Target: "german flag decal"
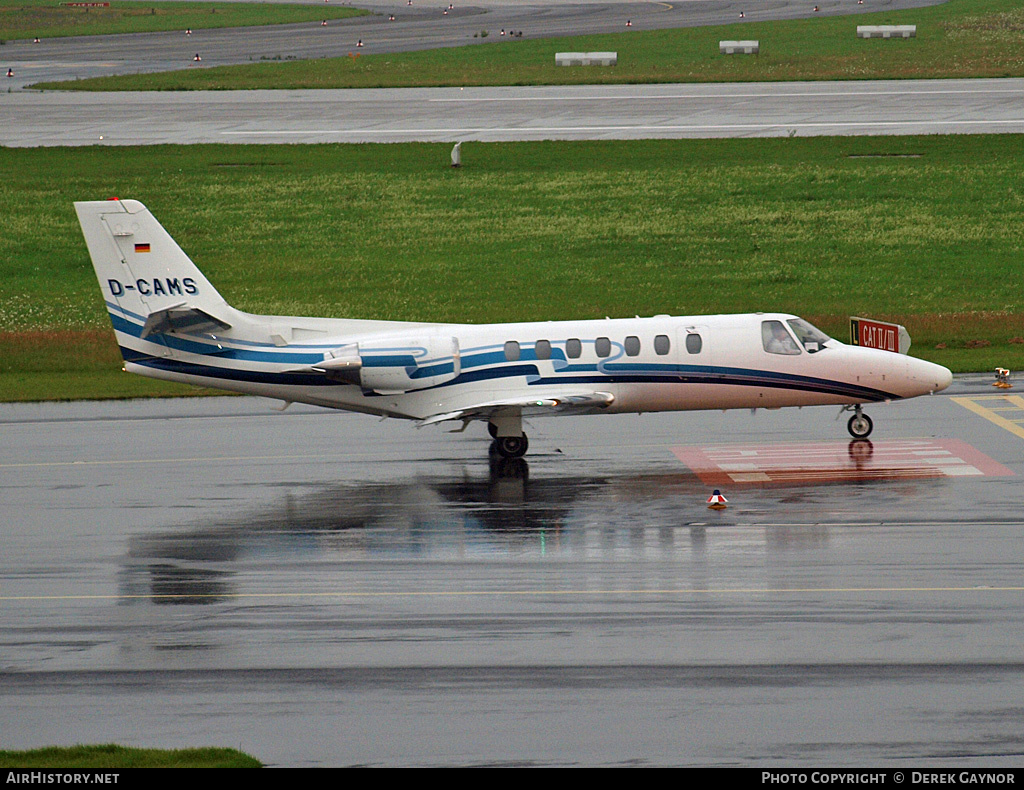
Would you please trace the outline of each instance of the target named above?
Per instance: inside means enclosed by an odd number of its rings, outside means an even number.
[[[134,246],[134,251],[137,253],[149,253],[151,248],[149,243],[136,243]]]

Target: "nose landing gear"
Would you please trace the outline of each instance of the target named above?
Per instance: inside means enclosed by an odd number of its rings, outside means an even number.
[[[868,437],[871,433],[873,429],[873,423],[870,417],[862,412],[862,408],[859,404],[852,407],[855,413],[849,420],[847,425],[848,431],[853,438],[858,439],[863,439]]]

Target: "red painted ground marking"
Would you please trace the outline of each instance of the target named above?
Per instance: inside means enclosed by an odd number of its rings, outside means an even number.
[[[894,479],[911,479],[970,476],[1013,476],[1013,472],[963,441],[951,439],[897,439],[891,440],[820,443],[788,443],[769,445],[727,445],[673,448],[673,453],[709,486],[748,484],[795,484]]]

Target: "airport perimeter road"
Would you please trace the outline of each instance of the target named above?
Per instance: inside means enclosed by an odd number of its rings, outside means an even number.
[[[374,15],[330,22],[325,28],[318,22],[294,25],[194,31],[187,37],[184,31],[44,40],[37,45],[30,39],[9,42],[0,49],[2,73],[11,67],[15,74],[2,84],[11,90],[33,83],[111,75],[141,73],[264,61],[339,57],[356,50],[357,41],[363,41],[362,53],[370,54],[480,44],[504,40],[501,30],[521,32],[523,39],[626,31],[627,20],[635,31],[739,22],[741,10],[748,22],[813,16],[814,4],[804,0],[674,0],[670,3],[622,0],[519,2],[512,0],[478,0],[468,3],[425,0],[382,2],[350,3],[372,11]],[[860,6],[856,0],[821,0],[818,15],[854,14],[935,5],[945,0],[867,0]],[[192,61],[197,52],[202,58],[200,65]],[[484,29],[489,32],[486,38],[478,36]]]
[[[5,749],[83,742],[175,747],[205,744],[239,747],[273,765],[547,765],[1024,766],[1020,713],[1024,706],[1024,578],[1019,555],[1024,521],[1024,396],[961,378],[943,395],[867,408],[877,426],[870,442],[850,442],[836,408],[535,420],[528,461],[489,468],[482,425],[462,433],[297,407],[275,414],[265,401],[241,398],[0,406],[0,536],[0,701]],[[713,486],[723,489],[730,506],[716,513],[704,503]]]
[[[503,88],[145,93],[13,93],[0,99],[0,146],[182,143],[282,143],[572,139],[623,139],[705,137],[989,133],[1024,133],[1024,79],[666,85],[511,87]]]

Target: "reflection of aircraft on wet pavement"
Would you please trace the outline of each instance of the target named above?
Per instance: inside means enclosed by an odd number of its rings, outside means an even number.
[[[413,477],[403,481],[353,481],[348,484],[287,486],[259,506],[247,501],[240,508],[218,515],[209,512],[198,522],[131,536],[120,579],[121,594],[160,603],[212,603],[238,593],[237,576],[261,567],[260,578],[287,571],[296,560],[334,582],[346,563],[379,559],[391,561],[528,555],[532,552],[587,556],[594,551],[613,553],[653,545],[681,550],[690,545],[676,540],[704,541],[706,528],[739,528],[727,537],[730,547],[763,543],[778,546],[814,544],[827,536],[829,520],[849,521],[851,511],[865,518],[863,497],[875,503],[889,496],[904,500],[951,465],[946,457],[939,466],[908,445],[902,466],[886,459],[894,452],[883,442],[856,440],[819,447],[812,480],[795,477],[787,467],[778,469],[784,479],[769,482],[742,508],[730,508],[709,523],[704,501],[708,490],[705,474],[724,474],[712,454],[676,472],[598,476],[540,476],[532,474],[525,459],[492,458],[489,473],[434,477]],[[893,488],[847,488],[840,499],[823,484],[851,482],[884,481]],[[778,512],[794,524],[780,525]],[[741,483],[725,478],[734,492]]]
[[[842,344],[794,315],[767,313],[478,325],[418,323],[252,315],[231,308],[145,207],[135,200],[75,203],[128,372],[146,376],[346,410],[416,420],[421,426],[448,421],[486,421],[496,454],[506,458],[522,458],[528,447],[522,418],[547,415],[753,408],[838,404],[855,412],[847,424],[850,434],[860,439],[870,434],[873,423],[861,410],[864,403],[908,398],[944,389],[952,380],[947,368],[900,354]]]
[[[682,526],[680,502],[702,500],[703,485],[687,473],[592,477],[575,476],[531,480],[526,459],[496,459],[492,461],[490,473],[440,478],[413,478],[399,482],[355,482],[324,487],[306,486],[276,494],[262,506],[245,505],[236,512],[204,516],[201,523],[181,525],[130,537],[120,582],[122,594],[159,603],[211,603],[237,593],[236,575],[258,564],[270,573],[300,557],[303,563],[320,560],[326,573],[338,563],[379,558],[391,560],[441,558],[470,555],[485,557],[510,552],[515,555],[544,544],[548,551],[569,550],[584,544],[588,526],[601,523],[601,540],[629,544],[634,529],[674,530]]]

